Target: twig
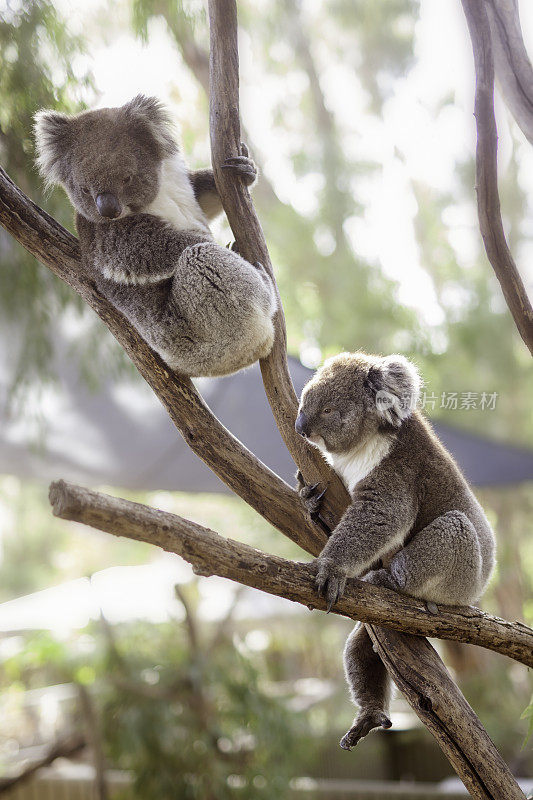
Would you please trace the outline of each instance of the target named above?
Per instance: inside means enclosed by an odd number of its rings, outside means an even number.
[[[64,519],[77,521],[114,535],[147,542],[179,555],[190,563],[198,575],[217,575],[302,604],[309,608],[326,609],[325,601],[317,596],[314,584],[315,572],[311,564],[293,562],[258,550],[247,545],[224,537],[190,520],[140,504],[94,491],[62,481],[51,483],[50,498],[54,515]],[[522,624],[508,622],[471,607],[440,607],[437,615],[428,612],[424,602],[352,579],[344,596],[335,607],[335,613],[357,620],[390,627],[413,634],[469,642],[508,656],[533,668],[533,630]]]
[[[95,772],[94,785],[97,800],[108,800],[109,796],[109,791],[107,785],[105,770],[105,762],[102,747],[102,741],[96,712],[92,698],[87,687],[80,683],[76,684],[88,742]]]
[[[522,339],[533,355],[533,309],[525,288],[506,241],[501,217],[497,178],[497,131],[494,110],[494,68],[490,26],[485,2],[478,0],[461,0],[467,21],[473,48],[476,76],[475,109],[477,136],[476,159],[476,183],[479,224],[488,258],[500,283],[506,301]]]

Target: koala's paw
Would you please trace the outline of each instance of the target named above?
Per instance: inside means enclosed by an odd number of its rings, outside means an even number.
[[[399,587],[397,583],[389,571],[385,569],[379,569],[368,572],[362,579],[364,581],[374,585],[398,591]]]
[[[366,711],[360,713],[354,722],[353,726],[342,738],[339,743],[341,748],[348,750],[357,745],[359,741],[375,728],[380,727],[387,729],[392,726],[392,722],[382,710]]]
[[[348,575],[344,569],[340,567],[330,558],[323,558],[319,556],[316,560],[317,570],[316,580],[315,581],[318,594],[326,599],[328,614],[341,597],[345,588]]]
[[[258,174],[257,166],[254,161],[250,158],[247,146],[241,142],[241,155],[229,158],[222,164],[222,168],[231,170],[242,179],[246,186],[250,186],[256,181]]]

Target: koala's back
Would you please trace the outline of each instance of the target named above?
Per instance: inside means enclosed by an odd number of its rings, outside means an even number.
[[[411,470],[405,470],[412,480],[418,503],[418,510],[411,535],[416,534],[440,516],[452,511],[459,511],[464,513],[472,523],[477,533],[482,559],[482,572],[487,580],[494,565],[495,540],[493,532],[483,510],[454,459],[442,444],[430,426],[419,413],[415,412],[403,425],[396,443],[396,466],[399,457],[403,463],[412,465]]]

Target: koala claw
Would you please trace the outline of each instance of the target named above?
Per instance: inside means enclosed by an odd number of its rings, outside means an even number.
[[[387,729],[393,725],[391,721],[383,711],[361,712],[355,721],[354,725],[342,738],[339,743],[341,748],[349,751],[353,747],[373,729],[379,727]]]
[[[347,579],[347,575],[336,567],[330,560],[321,562],[319,558],[317,561],[318,568],[315,582],[318,594],[326,599],[327,607],[328,614],[341,597],[345,589]]]
[[[257,168],[254,161],[246,154],[227,158],[222,165],[222,169],[228,169],[232,170],[243,179],[246,185],[249,186],[257,179]]]

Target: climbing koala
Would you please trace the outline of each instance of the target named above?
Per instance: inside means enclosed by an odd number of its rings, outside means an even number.
[[[215,244],[207,222],[222,210],[212,170],[189,172],[173,137],[168,114],[157,99],[140,95],[121,107],[86,111],[72,117],[46,109],[36,115],[35,131],[40,171],[49,184],[62,184],[75,209],[83,267],[92,275],[99,291],[114,304],[170,367],[188,376],[216,376],[232,373],[269,354],[274,338],[273,318],[277,304],[274,286],[262,264],[251,265],[235,252]],[[242,155],[227,160],[223,167],[231,170],[249,186],[255,181],[256,169],[245,148]]]
[[[414,365],[400,355],[382,357],[360,353],[342,353],[326,361],[304,388],[294,429],[320,450],[347,487],[352,500],[317,560],[317,590],[327,598],[328,611],[344,592],[347,578],[365,576],[363,580],[429,601],[428,610],[438,613],[435,604],[466,605],[479,600],[493,570],[495,543],[492,529],[460,470],[416,408],[421,382]],[[388,711],[390,686],[385,667],[374,650],[365,626],[358,624],[348,638],[344,653],[344,666],[353,701],[359,706],[358,716],[339,744],[349,750],[374,727],[391,727]],[[311,514],[318,515],[321,495],[317,495],[317,486],[307,487],[298,475],[300,494]]]

